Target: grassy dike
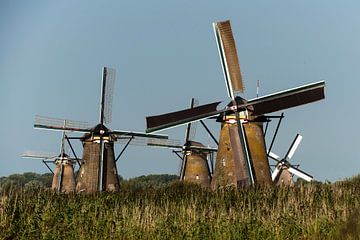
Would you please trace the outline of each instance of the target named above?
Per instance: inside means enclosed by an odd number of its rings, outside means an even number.
[[[205,190],[190,184],[173,183],[160,187],[135,188],[123,187],[122,192],[117,194],[75,195],[55,194],[48,190],[34,189],[7,190],[0,193],[0,239],[359,239],[360,233],[360,176],[352,179],[332,184],[300,184],[291,188],[276,188],[224,189],[216,191]]]

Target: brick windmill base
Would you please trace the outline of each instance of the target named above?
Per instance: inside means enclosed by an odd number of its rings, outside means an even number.
[[[98,192],[100,188],[100,184],[101,168],[99,156],[100,156],[100,144],[94,141],[88,140],[83,141],[83,162],[80,168],[77,180],[76,191],[79,192],[91,193]],[[104,142],[104,155],[103,166],[102,191],[114,192],[118,192],[120,189],[114,153],[114,142]]]

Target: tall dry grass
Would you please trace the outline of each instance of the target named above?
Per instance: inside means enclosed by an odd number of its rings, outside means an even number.
[[[177,183],[158,188],[152,187],[140,189],[123,188],[121,193],[115,194],[75,195],[59,195],[46,190],[27,189],[2,191],[0,195],[0,239],[7,239],[357,239],[360,234],[360,217],[359,213],[360,205],[360,180],[356,178],[349,181],[333,184],[301,184],[292,188],[264,188],[256,187],[248,189],[224,189],[216,191],[212,191],[192,185]]]

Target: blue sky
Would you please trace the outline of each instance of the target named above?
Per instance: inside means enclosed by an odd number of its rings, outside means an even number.
[[[58,152],[61,133],[32,129],[35,114],[97,123],[98,118],[101,72],[103,65],[115,68],[117,72],[114,94],[112,129],[144,131],[145,127],[145,116],[179,110],[188,106],[190,97],[197,97],[201,103],[222,100],[228,100],[211,23],[220,20],[231,19],[246,89],[245,98],[256,97],[256,80],[260,80],[260,96],[324,79],[326,83],[326,99],[320,102],[286,110],[284,121],[273,149],[278,155],[284,155],[296,133],[302,134],[304,139],[292,160],[317,179],[334,181],[355,175],[360,172],[360,163],[358,157],[358,137],[360,132],[355,120],[360,116],[356,104],[359,100],[357,75],[360,59],[360,18],[358,1],[333,1],[329,0],[309,1],[228,1],[224,3],[211,3],[207,1],[31,1],[1,0],[0,5],[0,93],[2,137],[0,148],[0,176],[29,171],[42,173],[48,170],[37,160],[21,159],[22,152],[29,149],[52,152]],[[153,173],[177,173],[179,161],[169,150],[131,146],[118,163],[119,173],[126,178]],[[184,139],[184,127],[163,132],[173,138]],[[211,142],[199,125],[196,137],[205,143]],[[216,123],[208,122],[217,136],[219,127]],[[80,156],[81,148],[80,143],[74,143]],[[121,151],[121,145],[117,145],[116,152]]]

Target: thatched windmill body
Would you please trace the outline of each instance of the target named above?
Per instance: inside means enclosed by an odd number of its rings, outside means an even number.
[[[217,108],[220,102],[216,102],[181,111],[154,116],[147,117],[147,132],[153,132],[203,119],[216,117],[221,123],[221,128],[214,175],[212,183],[213,187],[220,187],[229,185],[242,186],[247,186],[257,183],[263,185],[272,184],[264,136],[263,125],[264,114],[270,113],[304,104],[320,100],[324,98],[324,81],[314,83],[253,99],[247,100],[237,95],[244,90],[234,39],[229,21],[213,23],[213,25],[218,47],[228,94],[232,101],[223,109],[219,110]]]
[[[79,164],[79,160],[76,156],[72,158],[66,151],[66,134],[63,130],[61,143],[60,148],[60,154],[56,155],[56,154],[40,152],[30,151],[25,151],[22,157],[27,158],[33,158],[42,160],[42,161],[53,174],[52,186],[50,187],[55,191],[60,193],[64,192],[67,193],[74,192],[76,185],[74,169],[77,161]],[[87,123],[82,122],[78,122],[60,119],[51,119],[59,123],[64,122],[64,127],[72,126],[80,124],[83,126]],[[54,163],[55,167],[54,171],[49,167],[48,163]],[[46,118],[42,118],[43,120]]]
[[[113,89],[115,77],[115,70],[110,68],[104,67],[103,72],[101,88],[100,105],[99,122],[94,128],[70,127],[65,128],[62,126],[49,124],[47,123],[35,122],[34,127],[53,130],[65,130],[86,133],[81,137],[73,137],[69,139],[80,139],[83,144],[83,156],[79,172],[77,178],[76,191],[90,193],[106,191],[117,192],[120,188],[113,143],[120,139],[129,139],[129,141],[136,139],[146,139],[150,138],[163,139],[167,139],[167,136],[163,135],[148,134],[139,132],[115,130],[108,129],[105,125],[111,122],[112,107]]]
[[[291,186],[294,184],[293,179],[293,174],[300,178],[310,183],[314,179],[311,175],[303,171],[294,165],[289,162],[292,158],[302,139],[302,136],[298,133],[290,146],[286,155],[282,158],[272,152],[269,152],[269,157],[277,162],[273,171],[272,175],[272,179],[275,184],[281,186]]]
[[[174,149],[182,149],[179,151],[173,150],[173,152],[179,156],[181,160],[180,174],[180,181],[196,183],[203,187],[210,187],[213,171],[213,159],[214,153],[218,150],[215,148],[206,146],[199,142],[193,140],[195,133],[195,128],[194,123],[189,122],[191,123],[187,123],[184,144],[172,143],[167,143],[167,141],[160,140],[154,139],[156,140],[149,141],[148,145],[152,146],[163,147]],[[198,104],[196,99],[192,98],[190,104],[190,108],[194,108]]]

